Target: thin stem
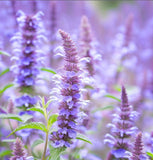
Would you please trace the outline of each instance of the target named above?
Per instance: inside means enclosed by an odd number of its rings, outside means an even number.
[[[8,122],[11,130],[12,132],[14,130],[11,123],[9,119],[8,118]],[[12,134],[16,137],[18,136],[14,133]]]
[[[46,135],[45,145],[43,154],[42,159],[43,160],[45,160],[46,150],[47,152],[48,139],[49,130],[48,117],[47,112],[45,107],[44,110],[44,114],[46,121],[47,128]]]
[[[42,160],[45,160],[46,150],[47,152],[48,139],[48,130],[46,133],[46,137],[44,150],[42,158]]]

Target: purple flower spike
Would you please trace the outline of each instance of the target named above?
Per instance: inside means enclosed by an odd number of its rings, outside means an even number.
[[[79,73],[77,53],[75,46],[73,42],[68,34],[61,30],[58,32],[61,34],[64,44],[63,42],[63,46],[65,53],[65,63],[64,67],[65,73],[62,77],[61,79],[61,83],[62,87],[60,92],[62,97],[62,100],[59,105],[60,113],[59,111],[58,124],[59,129],[57,132],[53,132],[50,138],[50,139],[53,143],[54,147],[70,147],[72,143],[72,139],[75,139],[77,134],[76,129],[76,121],[78,117],[78,107],[79,109],[78,103],[80,100],[80,89],[79,91],[80,84],[80,80],[78,75]]]
[[[93,76],[94,74],[94,64],[93,66],[94,61],[91,53],[92,51],[92,46],[93,38],[90,24],[89,23],[88,18],[85,16],[83,16],[81,20],[81,30],[80,41],[81,53],[83,53],[85,57],[89,58],[90,59],[89,62],[86,63],[86,66],[89,73],[89,75]]]
[[[14,142],[13,154],[14,156],[9,159],[11,160],[18,160],[19,159],[26,160],[26,154],[24,150],[22,141],[17,137],[15,144]]]
[[[124,86],[122,86],[121,104],[119,113],[118,114],[114,114],[114,117],[112,123],[107,125],[112,128],[111,129],[112,134],[106,134],[104,142],[108,144],[113,149],[110,154],[109,153],[108,160],[109,160],[109,157],[112,157],[125,159],[130,156],[130,151],[129,153],[130,148],[130,144],[127,140],[127,138],[129,138],[134,134],[137,132],[138,128],[134,126],[134,121],[139,114],[133,111],[132,112],[132,108],[128,103],[128,98]],[[134,116],[135,118],[133,118]]]
[[[145,160],[149,160],[149,158],[144,154],[143,149],[142,134],[143,133],[139,133],[136,138],[134,146],[133,153],[131,159],[132,160],[142,160],[140,159]]]
[[[16,100],[17,104],[17,107],[22,106],[22,105],[27,108],[28,107],[35,104],[36,102],[35,98],[31,97],[30,98],[29,92],[32,96],[34,93],[34,87],[37,76],[39,74],[39,70],[38,67],[41,66],[40,57],[40,51],[38,47],[39,46],[40,48],[40,42],[43,36],[42,33],[43,33],[43,29],[41,20],[42,12],[38,12],[36,15],[32,16],[27,16],[21,11],[19,11],[17,15],[17,20],[19,28],[19,32],[10,40],[13,42],[14,52],[17,61],[15,67],[11,67],[13,68],[17,68],[18,69],[14,72],[17,73],[16,80],[21,92],[25,94]]]

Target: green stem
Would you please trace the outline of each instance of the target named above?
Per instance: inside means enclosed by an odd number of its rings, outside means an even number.
[[[13,132],[14,129],[13,128],[11,123],[9,119],[8,118],[8,122],[11,130]],[[16,139],[17,135],[14,133],[13,133]]]
[[[45,160],[46,150],[47,152],[48,139],[48,132],[46,132],[46,137],[44,150],[42,158],[42,160]]]
[[[47,112],[45,107],[44,110],[44,114],[46,121],[47,128],[46,135],[45,145],[43,153],[42,160],[45,160],[46,153],[47,149],[48,141],[49,127],[48,121],[48,117]]]

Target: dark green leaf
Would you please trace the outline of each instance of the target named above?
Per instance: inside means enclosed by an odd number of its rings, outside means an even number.
[[[47,131],[46,127],[43,123],[39,122],[30,122],[32,123],[23,124],[18,127],[12,132],[6,137],[8,137],[16,132],[20,130],[27,129],[36,129],[41,130],[45,132]]]
[[[77,139],[81,140],[90,144],[93,144],[91,142],[85,135],[78,133],[76,139]]]
[[[49,144],[50,151],[50,155],[49,160],[58,160],[58,159],[62,153],[66,150],[66,147],[56,148],[55,148],[50,145]]]
[[[106,97],[119,101],[117,102],[121,102],[122,101],[118,98],[112,95],[106,94],[108,95],[103,96]]]
[[[0,73],[0,77],[9,72],[10,71],[8,67],[7,69],[6,69]]]
[[[49,73],[56,74],[56,72],[49,68],[41,68],[42,71],[51,72]]]

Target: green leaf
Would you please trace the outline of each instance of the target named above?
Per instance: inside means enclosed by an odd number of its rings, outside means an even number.
[[[56,74],[56,72],[49,68],[41,68],[41,71],[44,71],[49,72],[53,74]]]
[[[36,139],[38,140],[34,141],[31,147],[32,148],[34,148],[38,145],[45,142],[44,141],[43,139]]]
[[[0,90],[0,94],[2,94],[9,88],[15,85],[13,84],[9,84],[5,86],[4,85],[3,89]]]
[[[149,152],[146,152],[147,155],[153,158],[153,153]]]
[[[77,139],[81,140],[90,144],[93,144],[91,142],[85,135],[78,133],[76,139]]]
[[[0,158],[8,155],[11,155],[12,151],[13,150],[5,150],[1,152],[0,153]]]
[[[24,123],[31,119],[32,118],[34,117],[31,115],[25,114],[21,116],[22,120],[23,124]]]
[[[1,51],[0,50],[0,54],[8,56],[10,56],[7,52]]]
[[[16,141],[16,139],[3,139],[2,142],[11,143]]]
[[[0,73],[0,77],[9,72],[11,70],[8,68],[6,69]]]
[[[121,102],[122,101],[118,98],[112,95],[106,94],[108,95],[103,96],[106,97],[119,101],[117,102]]]
[[[50,116],[48,122],[48,123],[50,127],[54,124],[53,123],[57,121],[58,114],[54,114]]]
[[[48,100],[46,104],[45,103],[45,108],[48,108],[49,104],[53,101],[52,100]]]
[[[98,111],[109,110],[111,110],[115,107],[111,106],[105,106],[107,107],[102,107],[96,108],[96,109],[91,112],[94,113]]]
[[[27,110],[39,112],[40,113],[44,115],[44,110],[42,108],[38,107],[32,107],[34,108],[30,108]]]
[[[23,121],[21,117],[17,115],[13,114],[0,114],[0,119],[11,119],[16,120],[22,122]]]
[[[50,152],[51,157],[50,155],[49,160],[59,160],[60,155],[66,150],[66,147],[56,148],[55,148],[50,145],[49,144]]]
[[[43,123],[39,122],[30,122],[32,123],[23,124],[18,127],[7,136],[8,137],[16,132],[20,130],[27,129],[36,129],[41,130],[45,132],[47,131],[46,127]]]

